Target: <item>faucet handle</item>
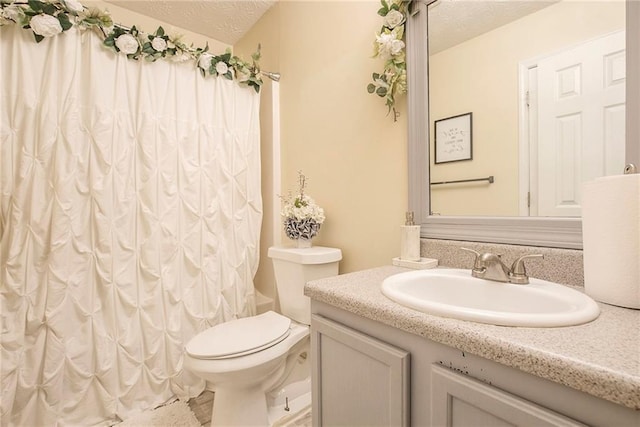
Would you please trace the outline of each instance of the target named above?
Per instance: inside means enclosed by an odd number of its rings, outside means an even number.
[[[509,273],[510,282],[516,284],[529,284],[529,278],[527,275],[524,260],[530,258],[540,258],[544,259],[544,254],[531,254],[529,255],[524,255],[515,260],[512,265],[510,275]]]
[[[474,254],[476,258],[477,259],[481,254],[478,252],[472,249],[467,248],[463,247],[459,248],[464,251],[466,251]]]
[[[477,256],[481,255],[480,254],[480,253],[472,249],[467,248],[463,247],[459,248],[464,251],[470,252],[476,255]]]
[[[475,255],[474,262],[474,268],[478,268],[478,263],[480,259],[481,254],[478,252],[472,249],[461,247],[460,249],[464,251],[469,252]]]

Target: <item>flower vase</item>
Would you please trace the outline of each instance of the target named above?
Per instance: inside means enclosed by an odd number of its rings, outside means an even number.
[[[296,247],[299,248],[310,248],[312,247],[312,243],[311,239],[306,239],[301,237],[297,239],[296,240]]]

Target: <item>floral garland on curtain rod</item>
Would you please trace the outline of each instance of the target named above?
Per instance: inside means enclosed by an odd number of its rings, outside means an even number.
[[[160,58],[177,62],[195,60],[198,68],[204,75],[220,76],[254,88],[258,93],[262,84],[258,62],[260,58],[260,45],[252,57],[251,64],[231,54],[229,48],[224,54],[214,55],[208,52],[209,47],[199,48],[188,46],[181,40],[181,36],[169,36],[161,26],[152,34],[143,33],[134,26],[128,28],[114,24],[108,12],[95,8],[87,8],[76,0],[48,0],[8,1],[0,0],[0,25],[17,24],[33,32],[36,42],[40,42],[45,38],[55,36],[76,26],[82,29],[99,29],[102,36],[104,46],[124,54],[130,59],[138,60],[142,58],[152,62]]]
[[[367,89],[370,94],[374,93],[385,100],[389,113],[393,111],[393,120],[397,120],[398,113],[395,108],[395,97],[407,93],[406,58],[404,36],[409,0],[381,0],[382,7],[376,12],[384,18],[382,27],[376,35],[376,39],[374,43],[374,58],[379,57],[385,61],[383,73],[373,73],[373,82],[368,85]]]

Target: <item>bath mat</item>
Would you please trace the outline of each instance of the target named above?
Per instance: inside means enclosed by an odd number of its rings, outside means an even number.
[[[136,415],[115,426],[120,427],[157,427],[161,426],[182,427],[201,427],[194,413],[192,412],[187,403],[178,400],[170,404],[148,411]]]

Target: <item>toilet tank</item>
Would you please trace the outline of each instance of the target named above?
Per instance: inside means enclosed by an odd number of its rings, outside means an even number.
[[[310,299],[304,295],[304,286],[309,281],[338,275],[338,265],[343,256],[340,249],[317,246],[309,248],[298,248],[279,246],[269,247],[268,256],[272,258],[281,311],[284,316],[303,324],[310,325]]]

